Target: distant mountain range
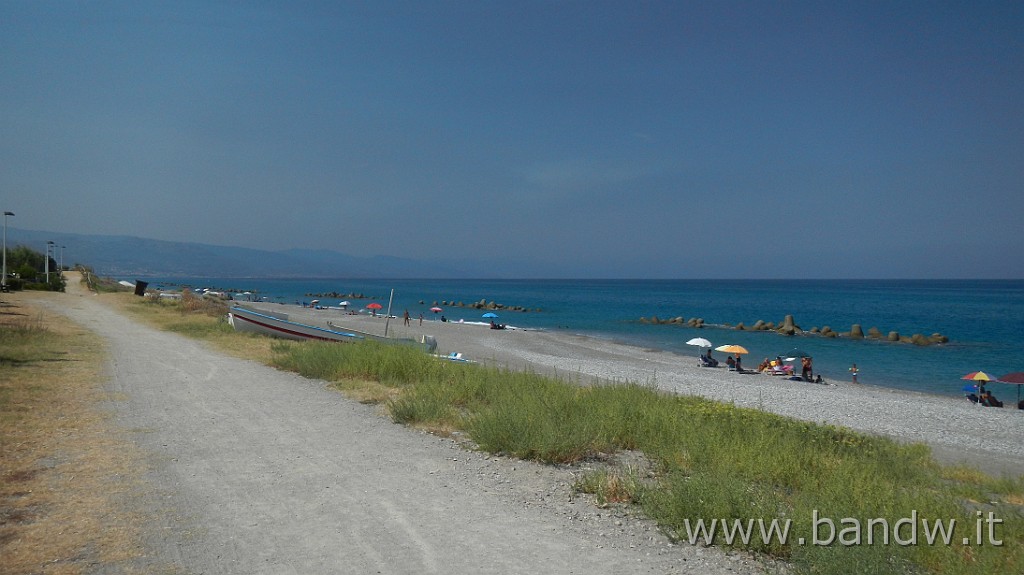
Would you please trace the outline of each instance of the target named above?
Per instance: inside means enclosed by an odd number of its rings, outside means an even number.
[[[528,263],[464,261],[422,261],[389,256],[361,257],[328,250],[293,249],[282,251],[273,251],[185,242],[174,242],[129,236],[72,234],[9,228],[7,232],[7,246],[25,245],[41,253],[45,252],[47,240],[64,247],[64,266],[82,264],[91,267],[97,274],[118,278],[142,277],[313,278],[321,277],[376,278],[462,278],[541,277],[546,275]],[[61,250],[57,249],[54,258],[59,264]]]

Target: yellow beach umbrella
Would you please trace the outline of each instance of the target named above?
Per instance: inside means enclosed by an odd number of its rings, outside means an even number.
[[[733,344],[723,345],[714,349],[726,353],[743,354],[747,354],[750,352],[742,346]]]
[[[972,372],[962,377],[963,380],[976,381],[988,382],[994,379],[981,370],[976,372]]]

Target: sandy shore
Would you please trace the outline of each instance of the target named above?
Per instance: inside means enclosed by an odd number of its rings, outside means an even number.
[[[866,432],[885,435],[901,441],[927,443],[941,462],[970,464],[994,474],[1024,475],[1024,410],[981,408],[962,399],[832,381],[825,385],[797,382],[755,373],[742,375],[723,368],[699,368],[695,358],[654,350],[647,350],[568,332],[512,329],[493,330],[482,324],[445,322],[413,319],[407,327],[400,316],[387,322],[388,336],[417,338],[425,333],[437,338],[439,354],[458,352],[477,362],[515,369],[528,369],[586,381],[592,378],[650,384],[666,391],[715,399],[809,421],[839,425]],[[265,309],[288,312],[292,320],[324,326],[328,322],[375,334],[384,335],[386,318],[346,314],[337,310],[317,310],[288,305],[269,304]],[[1012,399],[1010,388],[996,389],[1002,399]]]

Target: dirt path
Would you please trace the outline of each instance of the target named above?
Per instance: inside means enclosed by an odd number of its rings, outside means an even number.
[[[93,296],[73,291],[53,308],[108,339],[110,351],[110,392],[120,400],[111,404],[118,424],[128,430],[145,455],[145,486],[138,500],[139,510],[153,519],[146,529],[147,566],[191,573],[617,573],[758,573],[761,567],[742,554],[726,555],[719,550],[670,545],[650,524],[627,517],[620,511],[599,509],[570,493],[571,472],[462,451],[450,440],[418,433],[381,418],[374,409],[351,401],[315,381],[215,353],[196,342],[143,326],[113,311]]]

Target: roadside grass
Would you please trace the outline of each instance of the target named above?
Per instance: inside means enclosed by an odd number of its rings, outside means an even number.
[[[53,357],[54,353],[54,342],[57,338],[54,334],[45,328],[42,313],[36,313],[29,315],[19,309],[16,311],[5,305],[0,322],[0,367],[9,368],[40,361]]]
[[[133,461],[133,449],[114,432],[97,403],[109,400],[102,387],[101,366],[105,352],[100,338],[65,321],[50,316],[28,302],[32,296],[17,294],[0,303],[0,558],[0,573],[93,573],[99,564],[125,572],[133,572],[140,551],[136,517],[123,511],[123,499],[130,496],[139,472]]]
[[[641,450],[656,465],[657,481],[644,481],[635,472],[602,470],[581,478],[576,489],[593,494],[599,504],[627,502],[639,505],[675,539],[705,544],[706,540],[695,534],[697,518],[727,522],[757,520],[791,522],[786,543],[779,536],[762,538],[756,527],[748,542],[715,534],[714,544],[764,553],[791,561],[799,573],[1020,573],[1024,556],[1021,498],[1024,478],[992,478],[966,467],[952,473],[934,462],[926,445],[904,444],[842,428],[810,423],[703,399],[670,395],[644,385],[621,383],[582,387],[533,373],[446,362],[400,346],[286,342],[273,345],[274,365],[312,377],[333,380],[375,381],[392,391],[384,402],[393,421],[443,433],[462,429],[482,450],[550,463],[571,463],[622,450]],[[1003,546],[976,542],[977,511],[992,511],[1005,522],[996,529]],[[927,538],[939,520],[958,524],[948,546],[939,538],[929,545]],[[908,524],[895,531],[901,518],[914,518],[915,542]]]
[[[654,478],[643,477],[634,470],[604,470],[580,477],[576,490],[593,495],[599,504],[635,503],[675,540],[745,549],[789,560],[797,573],[920,573],[953,574],[1024,573],[1024,477],[993,478],[967,466],[945,468],[936,463],[925,445],[908,445],[838,427],[816,424],[700,398],[669,395],[646,385],[624,382],[585,386],[533,373],[443,361],[411,348],[374,343],[344,344],[275,341],[269,348],[270,365],[329,381],[366,402],[382,404],[393,421],[443,434],[463,430],[481,450],[548,463],[569,464],[624,450],[641,451],[653,465]],[[787,537],[761,535],[756,520],[788,527]],[[1002,545],[988,541],[987,524],[978,523],[990,513],[1002,521],[993,532]],[[697,520],[722,522],[712,539],[701,535]],[[939,520],[946,527],[956,521],[947,545],[934,529]],[[752,529],[751,537],[728,537],[725,528]],[[984,528],[983,541],[976,541],[978,524]]]
[[[102,295],[105,300],[118,308],[126,311],[152,327],[181,334],[188,337],[205,341],[219,349],[236,356],[265,362],[271,355],[270,347],[273,340],[255,335],[235,332],[226,321],[228,305],[220,300],[199,297],[187,291],[180,300],[176,299],[155,297],[142,297],[123,292]]]

